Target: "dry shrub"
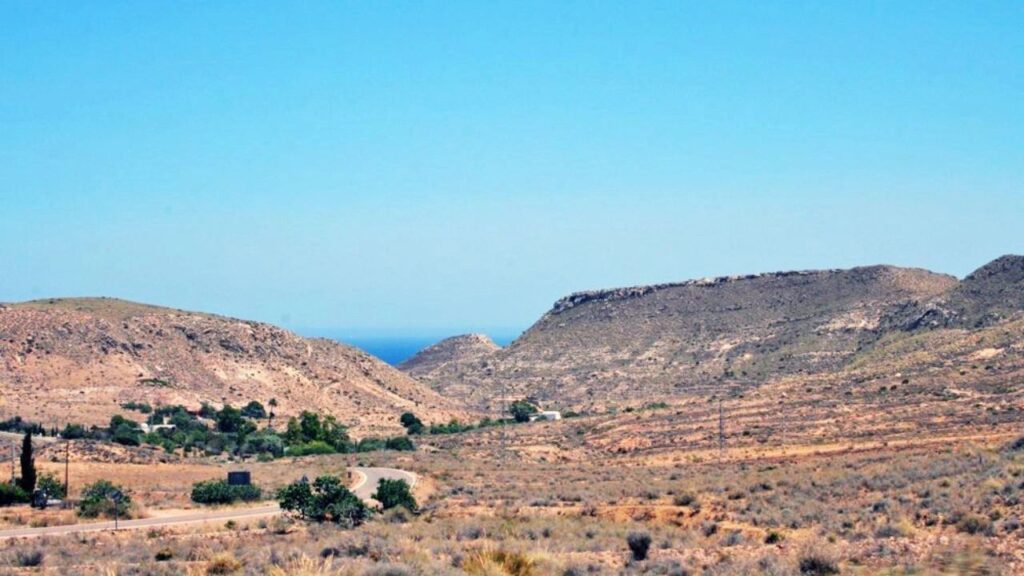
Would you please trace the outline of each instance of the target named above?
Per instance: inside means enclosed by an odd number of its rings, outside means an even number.
[[[463,561],[461,567],[463,571],[472,576],[532,576],[538,573],[534,561],[524,554],[520,553],[498,550],[482,550],[473,553]]]
[[[209,575],[226,575],[233,574],[241,570],[242,566],[241,562],[237,560],[234,556],[228,553],[222,553],[211,559],[207,565],[206,572]]]
[[[341,576],[343,573],[333,567],[329,558],[322,561],[318,561],[306,556],[301,556],[290,561],[283,566],[274,566],[267,571],[268,576]]]

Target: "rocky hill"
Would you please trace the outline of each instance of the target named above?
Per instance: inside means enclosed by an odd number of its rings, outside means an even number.
[[[404,410],[413,410],[426,421],[446,421],[454,416],[466,417],[462,407],[361,350],[323,339],[306,339],[272,325],[107,299],[58,299],[0,305],[0,396],[5,400],[0,412],[3,417],[16,415],[51,426],[71,422],[102,424],[126,402],[198,406],[202,403],[242,405],[256,399],[266,405],[275,399],[277,415],[287,416],[306,409],[331,414],[352,425],[356,434],[400,431],[397,419]]]
[[[432,375],[436,378],[442,378],[444,373],[448,372],[457,373],[461,367],[485,360],[501,348],[487,336],[482,334],[468,334],[448,338],[424,349],[412,357],[397,366],[402,371],[414,377],[427,376]]]
[[[556,302],[552,309],[510,346],[457,364],[451,357],[433,365],[426,353],[414,361],[416,376],[446,395],[468,399],[477,406],[492,406],[504,389],[510,396],[527,396],[552,407],[572,408],[630,404],[716,390],[724,383],[734,386],[750,385],[781,375],[835,371],[876,339],[890,313],[909,302],[929,301],[960,286],[955,278],[918,269],[874,266],[842,270],[787,272],[696,280],[678,283],[576,293]]]
[[[912,331],[927,329],[959,327],[973,329],[989,326],[1012,319],[1024,312],[1024,256],[1005,255],[987,264],[972,273],[949,291],[926,300],[909,302],[893,313],[886,321],[892,327]]]

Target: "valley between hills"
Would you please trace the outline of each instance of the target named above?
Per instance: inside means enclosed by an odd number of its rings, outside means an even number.
[[[67,455],[72,500],[84,485],[113,480],[131,493],[135,517],[157,517],[199,507],[189,495],[194,484],[245,468],[266,497],[295,480],[371,465],[414,472],[417,513],[387,511],[354,528],[304,521],[293,516],[160,528],[149,533],[125,531],[0,542],[0,571],[97,574],[605,574],[1024,574],[1024,440],[1024,256],[1003,256],[961,279],[924,270],[885,266],[748,275],[576,293],[564,298],[506,348],[481,335],[453,336],[394,368],[351,346],[299,336],[266,324],[102,298],[53,299],[0,305],[0,419],[7,422],[6,438],[17,441],[23,428],[38,423],[37,459],[41,471],[62,478]],[[23,505],[0,508],[0,529],[80,522],[72,509],[33,510]],[[174,431],[138,431],[155,414],[178,423]],[[46,548],[40,566],[24,566],[24,554]],[[529,418],[536,409],[560,413],[556,421]],[[71,440],[61,433],[72,423],[83,432]],[[171,438],[191,426],[196,436]]]

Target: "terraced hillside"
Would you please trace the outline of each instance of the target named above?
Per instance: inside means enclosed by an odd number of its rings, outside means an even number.
[[[278,416],[287,416],[306,409],[332,414],[361,432],[400,431],[397,419],[404,410],[413,410],[427,421],[446,421],[452,417],[466,417],[460,406],[361,350],[322,339],[308,339],[266,324],[107,299],[55,299],[0,306],[0,396],[6,401],[3,410],[49,426],[72,422],[103,424],[127,402],[197,406],[202,402],[244,404],[255,399],[267,405],[273,398]]]

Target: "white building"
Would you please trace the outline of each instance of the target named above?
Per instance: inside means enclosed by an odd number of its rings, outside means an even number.
[[[534,421],[542,420],[547,421],[557,421],[562,419],[562,414],[558,411],[541,411],[532,417],[531,420]]]

